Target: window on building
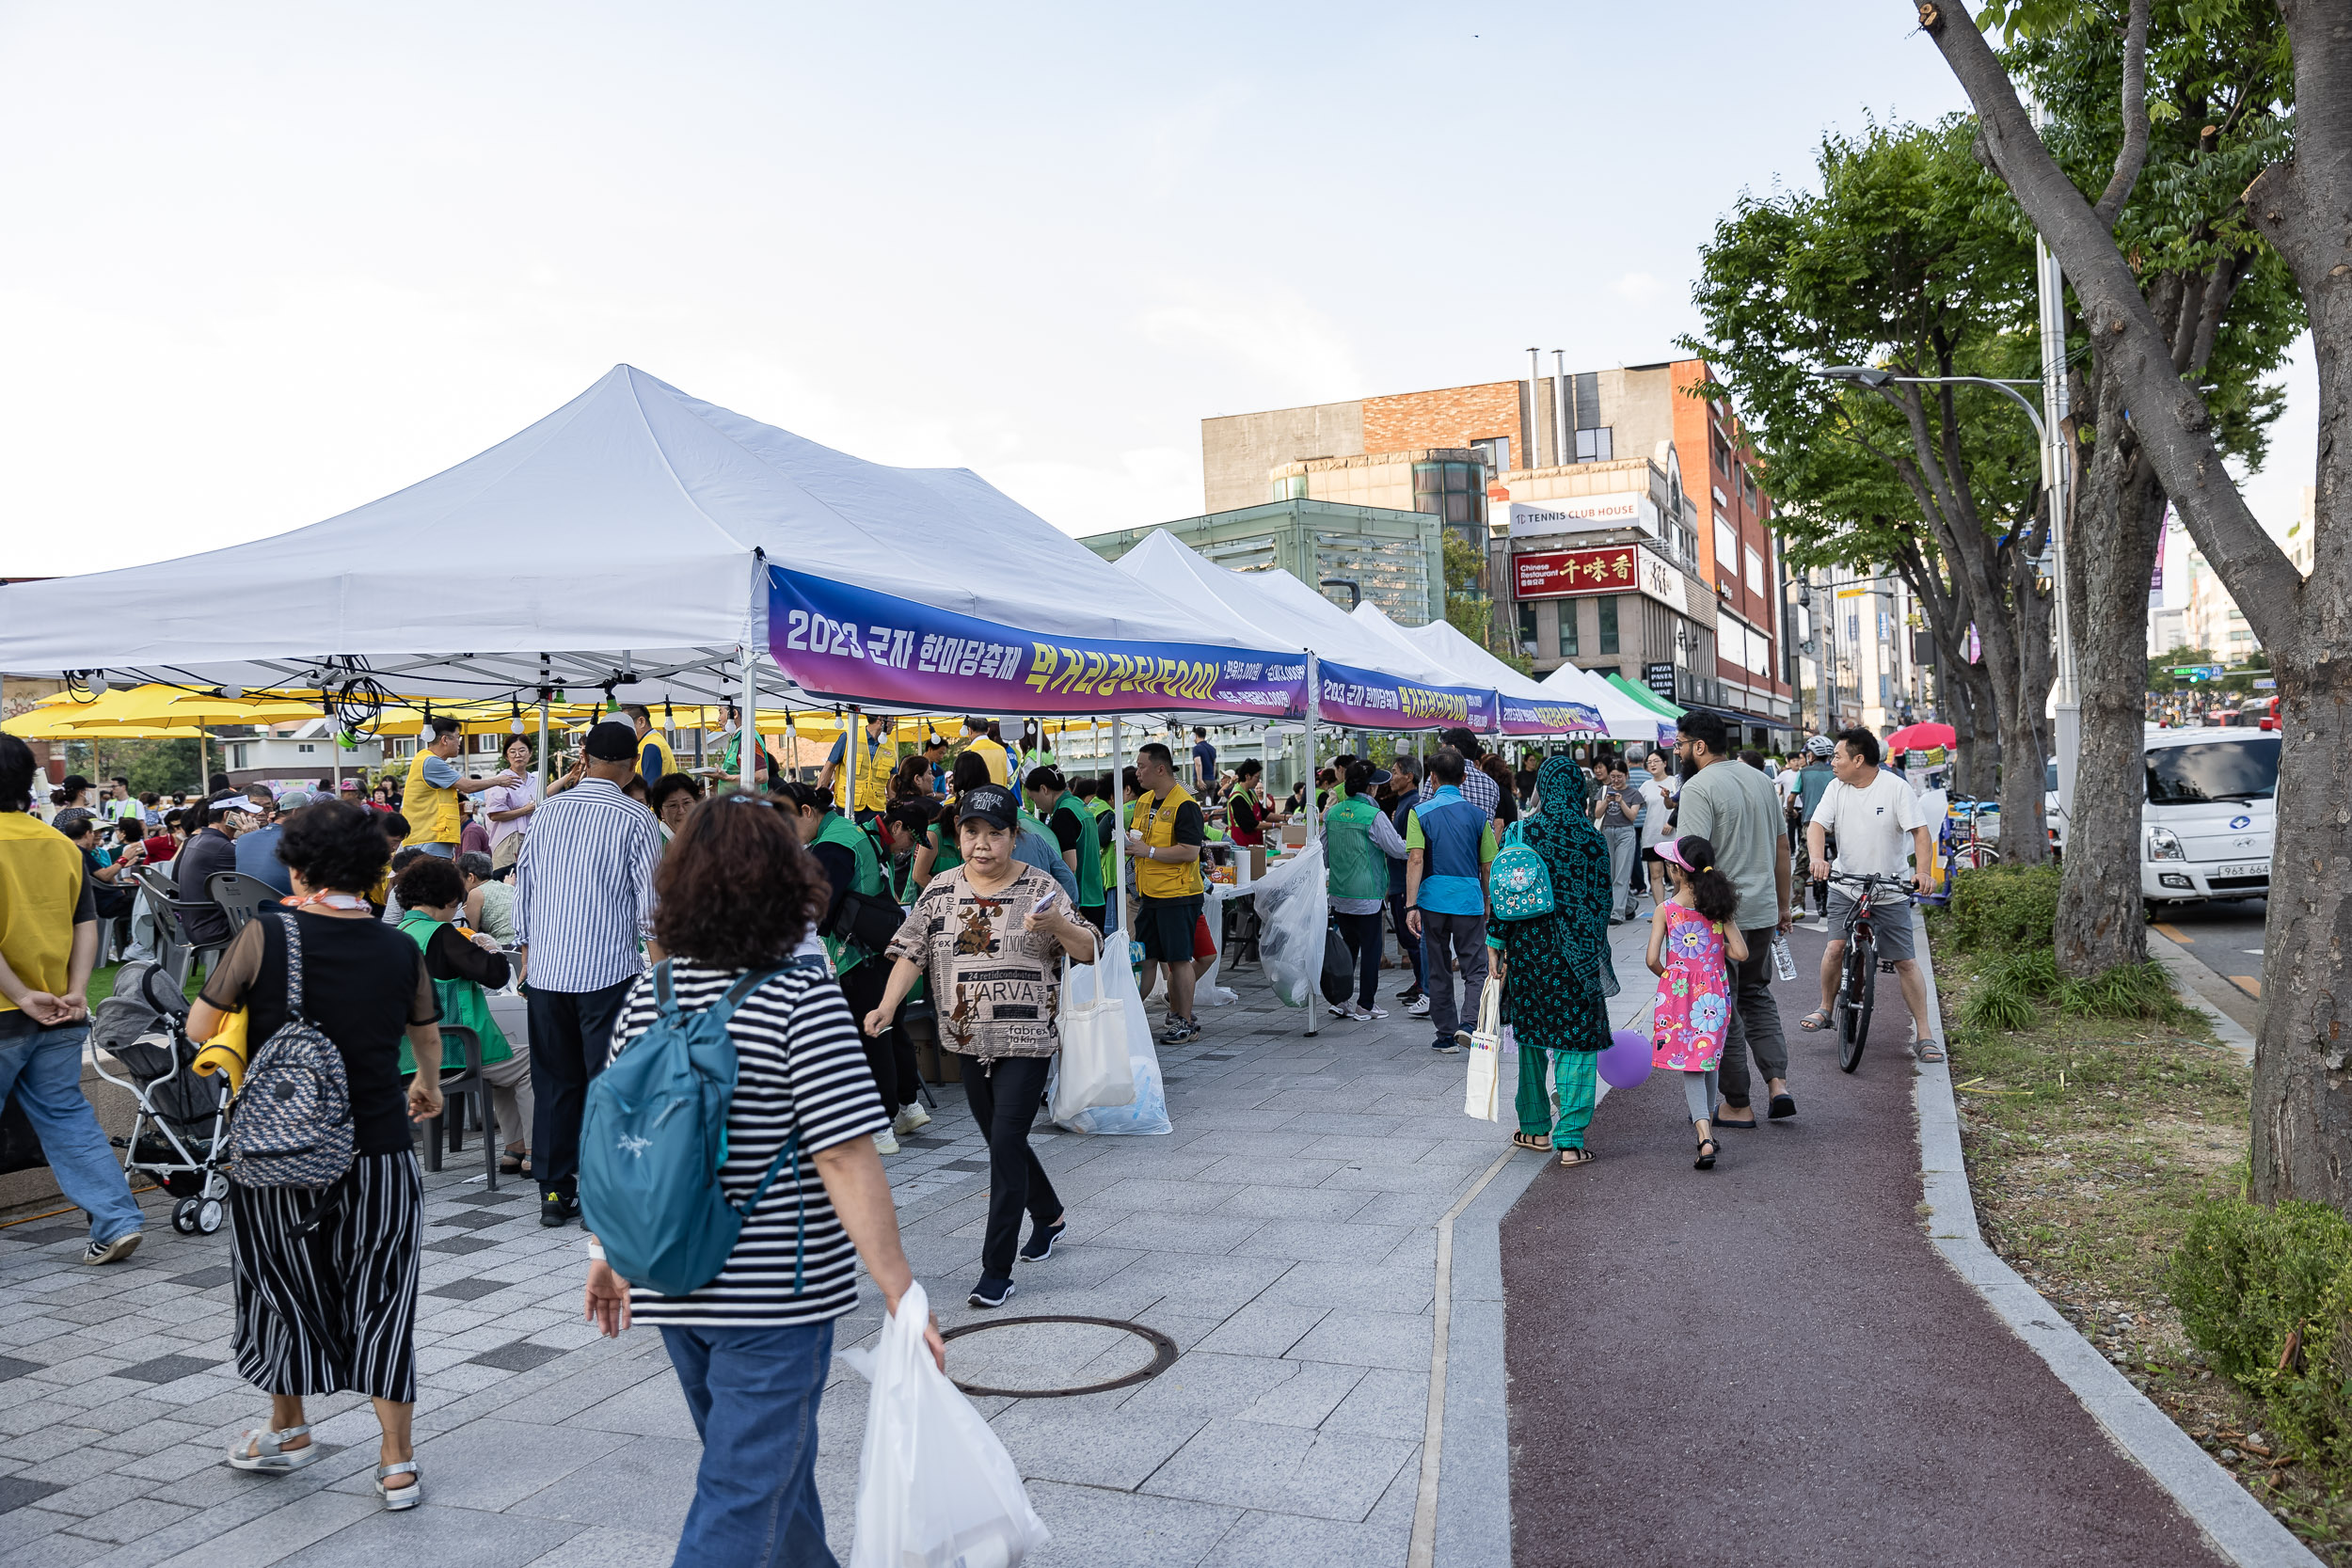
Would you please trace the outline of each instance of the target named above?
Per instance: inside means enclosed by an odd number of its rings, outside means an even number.
[[[1438,515],[1467,541],[1484,549],[1486,545],[1486,470],[1483,463],[1430,461],[1413,465],[1414,510]]]
[[[1531,654],[1534,653],[1538,646],[1538,640],[1536,606],[1534,602],[1523,602],[1518,605],[1518,631],[1522,651]]]
[[[1577,600],[1567,599],[1559,603],[1557,612],[1558,653],[1564,657],[1576,657],[1580,655]]]
[[[1715,524],[1715,569],[1719,584],[1736,581],[1739,569],[1740,545],[1737,532],[1732,525],[1719,516]]]
[[[1731,466],[1731,453],[1729,445],[1720,427],[1710,427],[1712,454],[1714,463],[1717,467],[1727,471]]]
[[[1598,652],[1603,655],[1613,655],[1619,653],[1619,596],[1603,596],[1597,601],[1598,617]]]
[[[1764,561],[1760,553],[1751,547],[1744,550],[1745,577],[1746,586],[1751,594],[1760,596],[1765,593]]]
[[[1276,478],[1271,483],[1271,500],[1278,501],[1307,499],[1309,495],[1309,476],[1301,474]]]
[[[310,743],[298,743],[297,748],[297,752],[303,754],[310,754],[315,752],[315,746]]]
[[[1581,428],[1576,434],[1578,462],[1612,461],[1613,456],[1613,427]]]
[[[1509,436],[1496,436],[1470,442],[1470,450],[1479,452],[1489,473],[1498,475],[1511,471],[1511,444]]]
[[[1751,470],[1741,467],[1739,474],[1743,500],[1752,514],[1759,510],[1759,492]]]
[[[1598,372],[1578,372],[1571,377],[1575,438],[1575,461],[1579,463],[1613,460],[1613,427],[1604,422],[1598,390]]]

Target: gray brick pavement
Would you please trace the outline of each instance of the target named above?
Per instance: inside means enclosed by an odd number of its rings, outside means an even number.
[[[1161,1567],[1403,1563],[1412,1519],[1430,1368],[1436,1222],[1504,1146],[1510,1116],[1500,1128],[1460,1115],[1463,1058],[1431,1053],[1423,1020],[1327,1021],[1315,1037],[1247,971],[1238,1005],[1209,1011],[1203,1038],[1162,1053],[1175,1132],[1156,1138],[1089,1138],[1041,1131],[1036,1145],[1071,1212],[1069,1239],[1048,1262],[1019,1265],[1014,1313],[1065,1313],[1137,1321],[1168,1335],[1184,1354],[1157,1380],[1092,1397],[978,1401],[1015,1457],[1056,1539],[1045,1563]],[[578,1568],[669,1560],[700,1450],[656,1332],[602,1340],[579,1321],[580,1232],[541,1230],[526,1182],[490,1193],[461,1159],[428,1179],[417,1431],[427,1504],[388,1516],[370,1492],[375,1427],[364,1402],[348,1395],[312,1402],[325,1460],[289,1477],[246,1476],[218,1463],[228,1439],[267,1412],[230,1364],[227,1236],[182,1238],[152,1196],[146,1242],[131,1262],[95,1275],[74,1263],[82,1227],[48,1222],[0,1231],[0,1561],[121,1568],[410,1563]],[[887,1162],[910,1255],[946,1327],[990,1316],[965,1307],[985,1214],[985,1151],[952,1085],[929,1128]],[[953,1341],[951,1370],[1013,1387],[1069,1372],[1105,1378],[1141,1363],[1143,1342],[1110,1331],[1049,1348],[1029,1334]],[[835,1550],[847,1554],[866,1395],[864,1381],[836,1366],[822,1410],[818,1481]],[[1638,1013],[1648,989],[1638,960],[1645,926],[1620,930],[1621,1021]],[[842,1349],[870,1338],[881,1316],[872,1294],[836,1332]]]

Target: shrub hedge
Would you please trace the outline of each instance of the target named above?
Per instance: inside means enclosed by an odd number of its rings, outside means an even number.
[[[1961,951],[1991,956],[2053,949],[2061,873],[2056,865],[2035,866],[1993,865],[1965,871],[1955,879],[1949,910],[1952,941]]]
[[[2201,1204],[2170,1266],[2169,1291],[2188,1337],[2213,1367],[2263,1402],[2279,1434],[2303,1451],[2337,1465],[2352,1463],[2352,1221],[2325,1204],[2289,1201],[2268,1208],[2233,1197]]]

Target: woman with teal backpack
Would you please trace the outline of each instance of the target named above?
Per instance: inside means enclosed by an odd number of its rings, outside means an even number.
[[[1376,1006],[1380,961],[1385,948],[1381,917],[1390,887],[1389,858],[1406,853],[1402,836],[1373,799],[1371,791],[1389,775],[1358,759],[1349,764],[1343,784],[1346,798],[1332,804],[1323,817],[1323,839],[1327,866],[1327,889],[1333,919],[1355,961],[1358,974],[1358,997],[1355,1006],[1329,1005],[1332,1016],[1369,1022],[1388,1016],[1386,1010]]]

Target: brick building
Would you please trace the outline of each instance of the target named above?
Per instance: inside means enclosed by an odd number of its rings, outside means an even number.
[[[1739,421],[1727,405],[1691,395],[1707,379],[1704,362],[1693,359],[1582,372],[1560,373],[1203,420],[1204,500],[1213,514],[1275,500],[1312,499],[1430,514],[1487,555],[1498,626],[1512,627],[1540,673],[1566,660],[1645,684],[1684,705],[1721,708],[1762,745],[1785,740],[1793,698],[1783,644],[1784,591],[1770,524],[1771,499],[1760,493]],[[1564,553],[1627,547],[1625,582],[1562,575]]]

